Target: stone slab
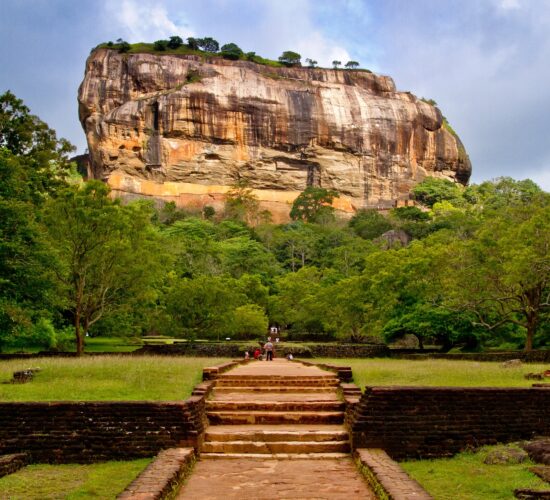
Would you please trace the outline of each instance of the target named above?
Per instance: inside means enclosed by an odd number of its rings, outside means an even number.
[[[376,498],[365,481],[358,472],[350,458],[309,460],[300,459],[284,461],[284,460],[237,458],[231,460],[202,460],[197,463],[193,473],[177,498],[181,500],[218,500],[241,500],[246,498],[262,500],[269,499],[312,499],[335,500],[372,499]]]

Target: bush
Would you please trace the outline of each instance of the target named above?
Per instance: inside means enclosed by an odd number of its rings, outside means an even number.
[[[154,42],[154,49],[157,51],[165,51],[168,47],[169,45],[169,41],[167,40],[158,40]]]
[[[221,54],[225,59],[234,60],[239,60],[243,54],[243,50],[234,43],[230,43],[222,46],[221,49]]]

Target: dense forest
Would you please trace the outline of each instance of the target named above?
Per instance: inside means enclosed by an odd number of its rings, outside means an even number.
[[[529,349],[547,345],[550,340],[550,196],[530,180],[517,181],[505,177],[466,187],[430,177],[413,189],[416,206],[396,208],[385,214],[363,209],[347,220],[336,217],[329,203],[338,194],[319,188],[307,188],[292,206],[292,222],[274,226],[245,183],[236,183],[228,194],[225,213],[207,207],[201,212],[180,210],[172,202],[159,207],[146,200],[125,204],[109,195],[109,187],[98,181],[83,182],[68,158],[74,148],[29,111],[22,101],[9,92],[0,96],[0,348],[35,345],[48,349],[64,349],[75,343],[81,352],[87,331],[91,336],[134,336],[160,334],[191,339],[254,339],[264,336],[269,324],[279,325],[285,339],[365,341],[374,337],[389,342],[413,334],[422,346],[427,343],[473,350],[489,347]]]

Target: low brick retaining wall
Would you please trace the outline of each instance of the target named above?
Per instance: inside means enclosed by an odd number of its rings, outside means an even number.
[[[28,458],[26,454],[22,453],[13,453],[15,454],[4,455],[0,456],[0,477],[11,474],[15,472],[25,466],[28,462]]]
[[[217,378],[221,374],[241,364],[245,360],[232,361],[221,364],[216,366],[206,367],[203,368],[203,381],[213,380]]]
[[[147,467],[117,498],[121,500],[159,500],[167,498],[172,498],[179,488],[181,483],[191,469],[195,461],[195,454],[193,448],[175,448],[162,451],[158,455]]]
[[[520,352],[516,351],[504,352],[466,353],[419,353],[416,349],[414,354],[406,353],[403,349],[397,352],[391,351],[391,357],[399,359],[409,359],[413,360],[424,359],[466,360],[469,361],[495,362],[501,362],[508,361],[512,359],[519,359],[524,362],[531,363],[550,363],[550,350],[539,350],[528,352]]]
[[[379,499],[406,500],[416,499],[421,500],[432,500],[433,497],[426,492],[418,482],[413,479],[394,461],[383,450],[377,449],[357,449],[354,454],[357,465],[367,480]]]
[[[330,371],[336,374],[339,380],[343,382],[348,382],[352,380],[353,376],[351,367],[324,363],[318,363],[301,360],[299,362],[307,366],[316,366],[322,369]]]
[[[87,463],[104,460],[137,458],[153,456],[163,449],[177,447],[198,447],[206,424],[205,409],[205,398],[203,394],[180,402],[154,402],[150,401],[120,402],[8,402],[0,403],[0,454],[27,452],[30,462],[43,462],[66,463],[70,462]]]
[[[530,438],[535,435],[550,435],[550,390],[543,388],[492,388],[430,387],[367,387],[359,402],[353,408],[346,418],[354,448],[382,448],[394,459],[450,456],[468,447]]]
[[[321,343],[304,347],[282,342],[275,345],[276,356],[285,357],[289,352],[298,358],[314,357],[337,358],[361,358],[384,357],[389,356],[389,350],[386,345],[370,344],[345,344],[337,345],[333,344],[325,345]],[[242,345],[231,343],[210,343],[159,345],[151,345],[145,346],[129,354],[136,355],[144,354],[149,355],[158,355],[210,357],[220,357],[243,358],[247,343],[243,341]],[[254,345],[258,347],[258,343],[250,342],[249,353],[252,354]]]

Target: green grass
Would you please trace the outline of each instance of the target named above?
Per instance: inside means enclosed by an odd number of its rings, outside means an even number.
[[[131,352],[140,348],[143,344],[140,338],[131,339],[133,338],[105,337],[95,337],[85,339],[85,352],[91,352],[95,353],[100,352]]]
[[[546,489],[545,483],[526,469],[533,464],[529,462],[511,465],[487,465],[483,463],[484,458],[493,447],[484,447],[475,453],[465,452],[457,455],[453,458],[402,462],[400,465],[430,493],[437,500],[477,500],[514,499],[513,490],[517,488],[523,488]]]
[[[18,360],[0,361],[0,401],[109,400],[181,400],[189,397],[194,386],[201,381],[203,367],[215,365],[227,360],[219,358],[200,358],[157,356],[124,357],[115,355],[77,358],[43,358],[28,360]],[[43,370],[36,374],[34,380],[25,384],[3,384],[12,378],[12,372],[31,367],[39,367]]]
[[[87,465],[76,464],[54,465],[30,465],[11,475],[0,478],[0,486],[1,498],[10,500],[83,499],[113,499],[149,464],[150,458],[130,461],[118,462],[106,462]]]
[[[355,383],[363,389],[366,386],[384,386],[393,385],[412,386],[499,387],[529,387],[536,381],[524,379],[524,375],[531,372],[540,372],[549,367],[542,364],[524,364],[518,367],[508,368],[502,368],[498,362],[479,362],[459,360],[415,360],[381,359],[319,359],[319,362],[328,362],[340,365],[351,366]]]
[[[85,352],[131,352],[138,349],[143,345],[143,341],[139,338],[113,337],[89,337],[85,339]],[[43,346],[26,345],[28,346],[8,346],[3,349],[2,353],[35,353],[48,350]],[[67,352],[76,352],[76,344],[74,341],[71,346],[67,348]]]

